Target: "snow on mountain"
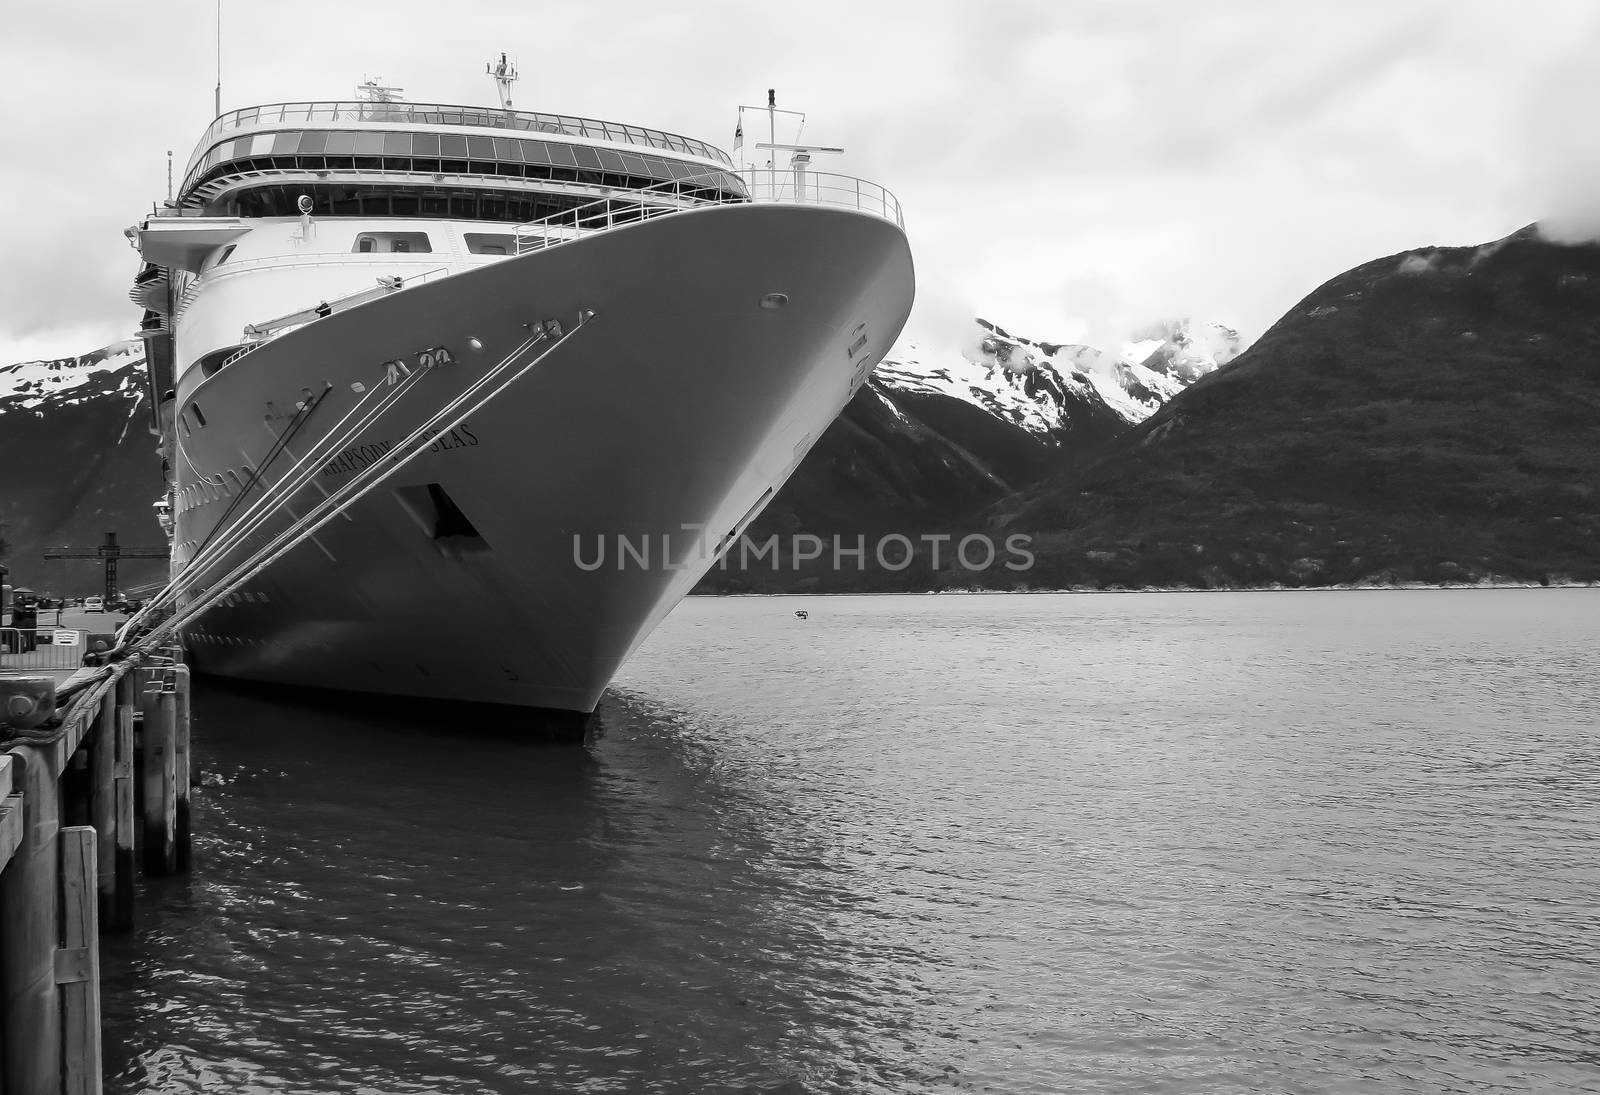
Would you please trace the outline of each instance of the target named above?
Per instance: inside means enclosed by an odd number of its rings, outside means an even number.
[[[1142,421],[1183,388],[1235,357],[1242,349],[1237,332],[1219,324],[1170,321],[1136,332],[1115,356],[1090,346],[1041,342],[1013,335],[984,319],[977,319],[972,339],[958,357],[925,360],[914,343],[902,357],[884,360],[877,368],[875,378],[892,390],[941,394],[979,406],[997,417],[1036,434],[1050,434],[1070,428],[1074,410],[1099,404],[1131,424]]]
[[[112,529],[130,549],[158,545],[166,540],[151,504],[165,491],[161,457],[148,430],[149,416],[141,342],[118,342],[87,354],[0,365],[0,540],[13,578],[46,592],[93,591],[104,582],[96,559],[44,559],[43,554],[53,546],[96,544]],[[162,559],[127,559],[120,575],[126,586],[160,579],[166,568]]]
[[[1092,388],[1077,378],[1066,382],[1051,368],[1014,373],[1001,364],[985,364],[962,357],[933,364],[921,360],[916,344],[908,346],[911,355],[882,361],[876,368],[873,378],[895,391],[940,394],[979,406],[993,415],[1033,433],[1045,434],[1062,426],[1063,404],[1069,396],[1085,402],[1095,398]]]
[[[83,356],[25,362],[0,366],[0,412],[19,410],[41,411],[48,402],[50,408],[73,405],[105,394],[104,384],[95,382],[105,375],[127,370],[115,390],[137,398],[141,391],[142,373],[135,367],[143,362],[143,345],[138,339],[131,339],[112,344]]]

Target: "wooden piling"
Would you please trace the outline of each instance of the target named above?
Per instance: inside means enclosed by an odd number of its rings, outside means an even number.
[[[55,954],[58,944],[60,865],[56,844],[59,830],[59,783],[51,747],[11,746],[13,782],[22,792],[23,833],[9,863],[0,872],[0,1041],[5,1047],[0,1089],[11,1095],[44,1095],[62,1090],[61,999],[55,978]]]
[[[93,824],[93,783],[94,777],[90,747],[92,743],[93,719],[85,717],[86,732],[79,748],[71,754],[61,775],[61,791],[59,823],[62,827],[75,826],[89,826]]]
[[[135,826],[141,787],[145,790],[143,819],[147,869],[158,875],[177,869],[179,795],[185,804],[184,839],[188,840],[189,742],[189,680],[183,667],[129,664],[111,669],[115,683],[89,675],[48,742],[10,745],[0,756],[0,1095],[99,1095],[102,1091],[98,935],[101,926],[130,926],[133,919]],[[134,704],[144,706],[144,765],[135,762]],[[93,824],[68,824],[75,817]]]
[[[114,782],[114,902],[105,923],[108,927],[131,928],[134,918],[134,852],[135,798],[133,778],[134,764],[134,710],[138,673],[130,670],[119,679],[116,690],[116,716],[113,778]]]
[[[160,816],[161,820],[161,873],[172,874],[177,872],[176,818],[177,788],[177,718],[178,700],[176,690],[169,685],[165,685],[160,695],[158,714],[162,739]]]
[[[64,1095],[101,1095],[102,1069],[98,947],[97,854],[98,835],[93,827],[73,827],[61,829],[62,947],[55,955],[55,981],[60,987],[64,1069]]]
[[[23,819],[20,793],[13,795],[14,776],[12,759],[8,753],[0,753],[0,871],[8,863],[21,839]]]
[[[174,744],[175,770],[175,841],[176,871],[188,872],[191,862],[191,826],[190,811],[191,789],[191,680],[188,667],[180,664],[174,667],[176,706]]]
[[[14,762],[9,754],[0,752],[0,874],[4,871],[22,840],[24,815],[21,793],[13,794]],[[3,1026],[0,1026],[0,1094],[6,1090],[6,1059]],[[4,902],[0,899],[0,920],[7,914]]]
[[[14,789],[15,763],[8,753],[0,753],[0,872],[13,856],[22,839],[24,826],[24,815],[20,787]]]
[[[89,748],[92,774],[91,799],[91,819],[97,838],[95,856],[97,867],[96,889],[100,919],[110,922],[115,901],[116,784],[115,779],[117,732],[117,689],[109,688],[101,698]]]
[[[176,693],[163,687],[158,692],[146,691],[145,717],[143,729],[143,805],[144,869],[148,875],[172,874],[176,868],[175,830],[176,826],[176,769],[175,765]]]

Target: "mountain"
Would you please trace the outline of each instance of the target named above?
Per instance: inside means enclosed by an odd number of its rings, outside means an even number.
[[[141,343],[130,340],[81,356],[0,366],[0,539],[6,543],[0,554],[10,569],[10,582],[58,595],[85,594],[103,590],[103,567],[97,560],[44,560],[43,551],[55,547],[92,548],[102,543],[106,531],[116,531],[124,549],[165,549],[166,539],[151,508],[164,491],[156,440],[149,434]],[[118,574],[124,589],[162,578],[167,568],[163,560],[122,560]]]
[[[1022,337],[981,319],[963,350],[936,354],[913,347],[879,366],[751,529],[748,539],[838,538],[905,536],[915,556],[902,568],[845,558],[730,560],[703,581],[700,591],[881,590],[985,586],[1041,588],[1303,586],[1400,583],[1600,581],[1600,247],[1557,245],[1528,229],[1486,246],[1421,248],[1362,264],[1316,289],[1242,354],[1237,334],[1216,324],[1164,323],[1138,333],[1114,353]],[[97,589],[98,563],[43,562],[46,546],[92,547],[112,528],[130,548],[164,543],[150,506],[161,493],[160,462],[148,431],[138,344],[120,344],[86,356],[0,367],[0,534],[9,540],[13,580],[58,593]],[[950,544],[972,533],[1031,537],[1032,570],[952,566]],[[125,565],[125,585],[161,574],[160,561]]]
[[[1087,462],[1059,470],[998,504],[993,513],[1001,529],[1034,533],[1039,560],[1028,581],[1036,586],[1318,586],[1354,583],[1600,581],[1600,247],[1558,245],[1527,229],[1486,246],[1422,248],[1368,262],[1334,278],[1308,296],[1238,358],[1202,378]]]
[[[962,350],[926,355],[916,347],[878,367],[749,532],[755,540],[805,533],[825,537],[968,533],[981,526],[991,508],[1098,451],[1237,349],[1237,335],[1216,325],[1166,324],[1145,332],[1113,356],[1088,347],[1032,341],[980,318]],[[157,548],[166,542],[150,507],[163,490],[155,442],[148,432],[140,343],[129,341],[78,357],[0,367],[0,536],[8,540],[12,580],[54,593],[84,593],[100,588],[99,563],[43,560],[47,547],[94,547],[113,529],[127,548]],[[830,575],[829,559],[796,570],[766,561],[742,568],[737,557],[708,577],[701,590],[767,590],[797,588],[924,588],[941,580],[936,568],[920,565],[887,575],[881,568]],[[127,560],[121,566],[124,587],[160,577],[161,562]]]
[[[963,536],[983,527],[988,509],[1053,473],[1083,460],[1150,414],[1163,400],[1232,357],[1238,345],[1238,334],[1220,326],[1171,323],[1144,333],[1117,358],[1085,346],[1045,343],[1013,335],[988,320],[977,319],[961,352],[925,354],[912,344],[903,355],[882,362],[748,532],[747,540],[762,543],[776,535],[784,546],[801,533],[853,545],[858,534],[871,539],[896,532],[915,541],[925,534]],[[702,592],[930,588],[944,581],[926,548],[915,564],[897,572],[870,564],[858,569],[849,557],[837,568],[830,552],[810,563],[780,556],[742,565],[737,554],[724,561],[699,587]]]

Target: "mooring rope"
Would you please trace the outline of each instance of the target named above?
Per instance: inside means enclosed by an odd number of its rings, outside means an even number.
[[[393,387],[377,386],[365,395],[275,482],[270,484],[235,523],[224,530],[221,518],[197,553],[118,633],[119,645],[149,617],[156,616],[176,601],[191,579],[274,517],[314,474],[325,453],[341,448],[379,417],[423,374],[418,370]],[[286,450],[292,430],[285,433],[255,471],[257,478],[278,454]],[[357,422],[341,433],[337,432],[374,396],[387,390],[376,406],[363,413]],[[329,383],[318,401],[333,387]]]
[[[239,588],[242,584],[320,529],[423,452],[436,432],[452,429],[554,350],[560,342],[551,345],[514,376],[481,398],[475,399],[476,393],[508,370],[519,354],[545,339],[541,333],[522,344],[491,371],[414,430],[387,454],[388,466],[381,464],[370,465],[252,556],[239,564],[206,593],[203,600],[180,607],[166,630],[181,626]],[[438,427],[438,423],[465,404],[467,409],[446,426]],[[395,455],[413,445],[417,447],[402,456]]]
[[[91,676],[83,677],[64,685],[55,692],[57,711],[39,726],[31,728],[0,727],[0,751],[10,745],[48,746],[56,743],[65,735],[68,721],[85,690],[89,690],[89,700],[96,703],[103,700],[106,691],[112,684],[111,678],[116,670],[110,666],[102,666]],[[94,689],[99,689],[99,695],[94,694]]]
[[[330,451],[343,447],[356,437],[381,414],[390,408],[398,397],[396,393],[365,414],[359,421],[331,444],[324,444],[326,437],[274,486],[282,499],[271,512],[258,513],[250,527],[228,535],[219,545],[219,551],[227,550],[255,531],[267,520],[276,516],[279,509],[286,509],[289,500],[313,479],[324,460],[318,449],[326,448]],[[362,482],[370,467],[354,477],[333,494],[324,493],[324,501],[318,504],[304,517],[297,517],[252,558],[258,557],[297,533],[310,520],[315,518],[330,501],[336,503]],[[539,339],[535,337],[521,344],[492,368],[489,379],[505,368],[517,355]],[[417,370],[400,382],[402,386],[412,384],[427,370]],[[418,432],[428,429],[430,422],[425,422]],[[481,382],[462,394],[469,395]],[[294,480],[285,486],[292,474]],[[186,568],[185,577],[191,568]],[[204,565],[210,565],[209,558]]]
[[[249,467],[249,480],[242,486],[239,494],[234,497],[197,549],[197,556],[202,555],[218,533],[229,527],[229,521],[236,509],[244,503],[251,490],[261,483],[263,474],[287,448],[288,444],[310,419],[313,411],[321,404],[333,387],[332,382],[326,382],[323,391],[301,405],[289,426],[278,438],[261,461],[253,467]]]
[[[560,336],[504,380],[500,378],[514,367],[519,356],[549,338],[541,328],[388,451],[386,462],[369,465],[305,515],[292,523],[253,555],[238,564],[196,600],[173,609],[171,613],[132,640],[126,627],[119,638],[119,648],[130,643],[137,650],[158,642],[189,623],[309,537],[422,454],[435,435],[458,427],[464,420],[509,388],[592,320],[593,312],[584,314],[578,326]],[[285,492],[280,507],[305,484],[304,477]],[[183,592],[176,581],[169,585],[169,603]],[[295,467],[314,466],[303,456]],[[230,545],[240,542],[236,536],[223,538]],[[274,486],[281,486],[290,472]],[[187,566],[181,578],[193,569]],[[262,523],[256,519],[251,530]],[[422,373],[419,369],[407,381]]]
[[[337,433],[366,401],[385,389],[376,387],[353,406],[305,455],[298,458],[276,482],[269,484],[239,519],[229,526],[223,526],[220,519],[208,536],[207,541],[164,589],[153,597],[148,607],[158,609],[181,593],[192,573],[202,570],[277,514],[280,506],[302,486],[306,471],[318,461],[327,442],[342,446],[375,419],[375,414],[390,405],[398,395],[393,389],[381,399],[377,407],[363,415],[353,426],[341,433]],[[288,432],[275,444],[273,452],[257,471],[258,475],[277,454],[287,450]],[[414,375],[406,378],[405,387],[414,379]],[[333,387],[329,383],[323,394]]]

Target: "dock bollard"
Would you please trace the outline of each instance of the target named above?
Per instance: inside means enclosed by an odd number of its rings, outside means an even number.
[[[16,676],[0,678],[0,728],[15,730],[32,730],[44,722],[55,712],[55,678],[48,676]]]

